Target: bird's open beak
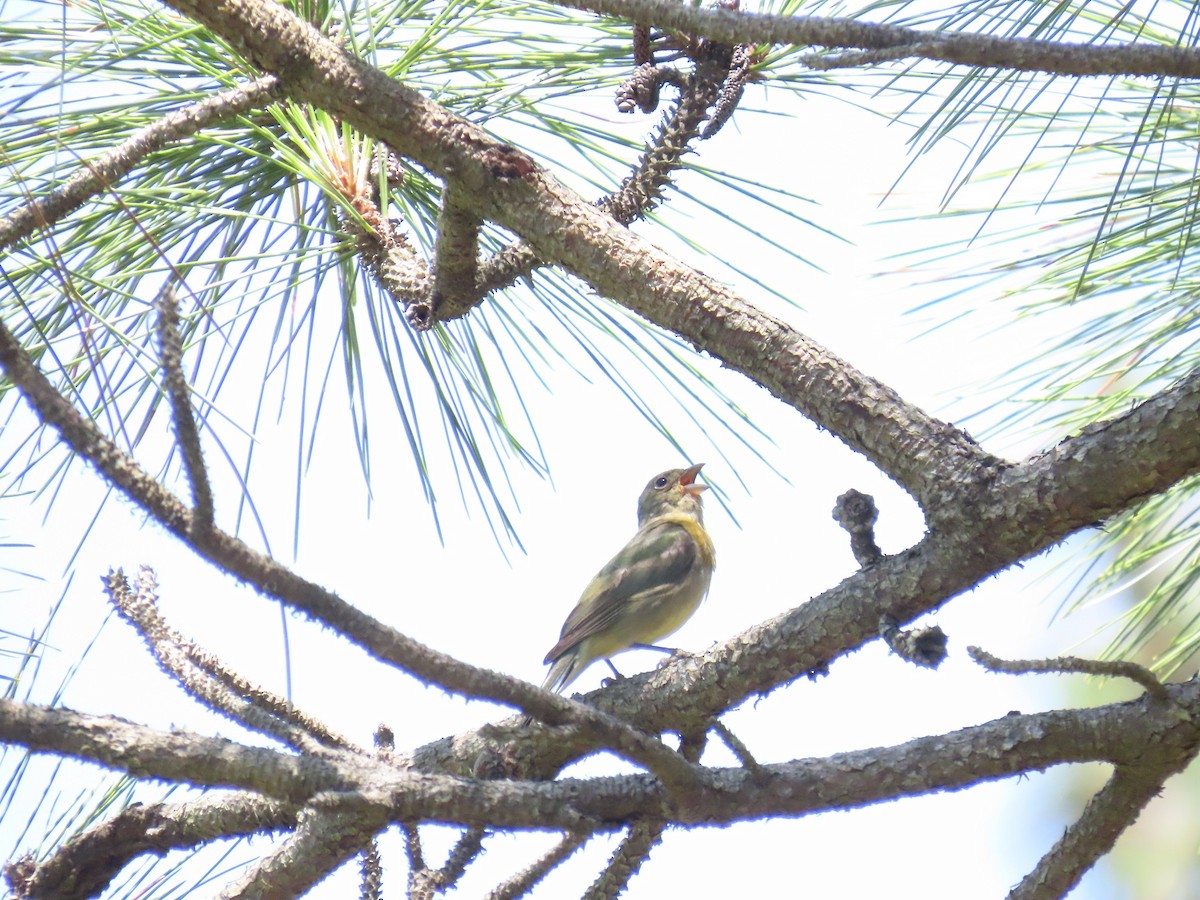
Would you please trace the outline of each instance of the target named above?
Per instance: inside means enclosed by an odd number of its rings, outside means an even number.
[[[695,479],[705,464],[702,463],[686,468],[680,477],[679,482],[685,492],[695,495],[699,495],[703,491],[708,489],[708,485],[695,483]]]

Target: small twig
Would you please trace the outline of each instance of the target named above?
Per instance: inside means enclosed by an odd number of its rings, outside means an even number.
[[[936,668],[947,658],[947,634],[937,625],[901,630],[895,619],[888,615],[883,615],[880,620],[880,636],[898,656],[916,665],[929,668]]]
[[[454,886],[465,872],[467,867],[479,854],[482,850],[483,840],[487,834],[486,828],[478,827],[472,827],[463,834],[440,871],[442,884],[448,888]]]
[[[883,555],[875,540],[874,527],[878,517],[878,511],[872,496],[850,489],[838,497],[832,514],[835,521],[848,532],[851,538],[851,548],[856,560],[861,567],[865,568],[878,562]]]
[[[486,832],[484,828],[476,826],[466,830],[450,853],[445,864],[440,869],[434,870],[425,867],[419,871],[410,871],[410,892],[422,897],[445,892],[456,885],[463,875],[468,865],[479,855]]]
[[[402,829],[405,839],[405,849],[409,864],[409,869],[407,885],[407,900],[432,900],[433,892],[424,877],[428,870],[424,860],[422,846],[419,832],[415,824],[409,823],[402,823]]]
[[[1159,794],[1167,778],[1186,767],[1190,758],[1148,772],[1146,766],[1118,766],[1109,781],[1089,802],[1078,819],[1066,829],[1062,836],[1033,869],[1008,895],[1008,900],[1056,900],[1067,895],[1090,868],[1110,851],[1118,838],[1138,817],[1147,804]]]
[[[650,27],[634,23],[632,27],[632,47],[635,66],[654,63],[654,53],[651,38]]]
[[[355,206],[362,221],[347,213],[340,216],[340,228],[354,240],[359,257],[379,286],[403,308],[407,319],[414,328],[422,331],[433,324],[433,311],[428,299],[431,291],[432,278],[426,262],[420,258],[409,240],[384,217],[379,208],[366,197],[360,197]]]
[[[445,864],[439,869],[430,869],[424,859],[419,832],[415,824],[405,823],[401,826],[405,836],[405,847],[409,862],[408,893],[410,900],[428,900],[438,893],[443,893],[456,885],[470,863],[480,854],[486,831],[483,827],[475,826],[466,830],[450,853]]]
[[[763,769],[745,745],[731,730],[727,725],[714,716],[709,723],[712,729],[732,751],[742,765],[752,774],[757,776],[763,773]]]
[[[360,862],[361,877],[360,882],[360,900],[383,900],[383,866],[377,842],[373,840],[361,855]]]
[[[430,302],[435,320],[440,321],[462,317],[476,305],[474,301],[478,263],[478,243],[481,221],[459,198],[463,188],[453,181],[447,181],[443,189],[442,202],[438,220],[433,283]]]
[[[613,900],[623,892],[629,881],[649,856],[650,851],[660,842],[666,824],[661,820],[643,820],[632,823],[625,838],[613,854],[604,870],[583,895],[583,900]]]
[[[700,140],[708,140],[715,136],[732,116],[744,93],[745,87],[752,77],[752,66],[754,59],[754,45],[743,44],[735,47],[731,56],[729,68],[719,94],[714,104],[711,116],[699,135]]]
[[[163,292],[157,305],[159,310],[157,332],[166,391],[169,400],[176,439],[181,450],[193,500],[191,530],[193,539],[199,540],[212,529],[214,518],[214,499],[203,456],[199,433],[191,402],[191,391],[183,371],[182,358],[182,340],[179,329],[178,299],[170,283]]]
[[[571,832],[564,835],[558,844],[533,864],[499,885],[486,896],[485,900],[515,900],[527,893],[551,871],[568,858],[591,838],[591,834],[587,832]]]
[[[373,743],[378,753],[382,755],[389,755],[395,750],[395,737],[394,733],[390,727],[381,723],[376,729],[373,735]]]
[[[1106,661],[1067,656],[1048,659],[1006,660],[997,657],[976,646],[969,646],[966,651],[978,663],[989,670],[1001,673],[1017,674],[1036,673],[1086,674],[1107,677],[1123,677],[1136,682],[1157,699],[1165,702],[1169,696],[1166,687],[1148,668],[1131,661]]]
[[[707,743],[707,730],[700,728],[680,732],[680,742],[679,753],[692,764],[698,764],[702,756]]]
[[[240,878],[221,893],[222,900],[247,900],[251,898],[300,897],[330,873],[370,845],[376,833],[386,825],[386,811],[363,804],[348,804],[338,795],[317,795],[313,800],[320,805],[329,800],[328,805],[302,810],[296,830],[271,852],[249,867]]]
[[[156,580],[153,570],[144,566],[139,569],[136,590],[132,589],[122,570],[110,571],[104,582],[106,592],[118,613],[138,631],[161,668],[198,701],[252,730],[275,738],[301,752],[314,752],[330,747],[356,750],[352,743],[276,695],[252,685],[242,677],[227,670],[212,656],[169,628],[159,612]]]
[[[415,873],[428,870],[424,858],[422,844],[418,828],[415,823],[405,822],[400,824],[405,840],[405,851],[409,862],[410,876],[409,874],[410,893]]]

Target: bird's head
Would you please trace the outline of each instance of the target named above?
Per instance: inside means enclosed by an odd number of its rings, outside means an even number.
[[[697,464],[685,469],[674,469],[663,472],[651,479],[639,498],[638,511],[639,525],[659,516],[670,513],[679,513],[702,519],[701,493],[709,486],[694,482],[704,464]]]

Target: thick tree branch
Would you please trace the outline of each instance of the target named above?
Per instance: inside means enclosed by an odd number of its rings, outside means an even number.
[[[385,822],[432,821],[512,829],[610,830],[638,820],[662,818],[670,825],[727,824],[776,816],[798,816],[955,789],[1066,763],[1103,761],[1127,767],[1148,777],[1187,765],[1200,743],[1200,682],[1168,685],[1168,703],[1145,696],[1129,702],[1092,708],[1009,716],[951,733],[921,738],[900,745],[746,768],[711,768],[687,790],[670,795],[656,778],[643,774],[553,781],[479,780],[424,774],[383,764],[361,755],[334,752],[320,758],[301,758],[181,731],[165,734],[117,719],[0,700],[0,740],[37,751],[75,757],[141,775],[209,787],[246,787],[382,827]]]
[[[842,18],[746,13],[719,7],[701,7],[664,0],[553,0],[557,5],[628,19],[642,25],[682,31],[729,44],[752,43],[895,51],[893,58],[913,57],[979,67],[1078,76],[1117,75],[1178,78],[1200,78],[1200,51],[1145,43],[1113,46],[930,31]]]
[[[95,762],[145,776],[211,787],[234,785],[273,793],[285,802],[268,801],[249,817],[239,812],[253,797],[227,807],[233,820],[215,819],[231,833],[293,826],[298,804],[312,807],[299,832],[225,895],[258,898],[260,885],[286,883],[300,890],[362,849],[388,823],[424,820],[455,822],[474,827],[529,828],[557,827],[581,833],[662,819],[668,825],[720,824],[784,815],[802,815],[953,789],[1068,762],[1112,761],[1119,773],[1028,881],[1031,897],[1058,896],[1042,892],[1047,882],[1084,871],[1132,821],[1167,776],[1185,767],[1200,745],[1200,682],[1166,686],[1166,701],[1149,698],[1093,709],[1010,716],[951,734],[918,739],[899,746],[749,768],[712,769],[689,790],[668,795],[658,780],[644,775],[552,782],[486,782],[417,774],[349,752],[302,758],[184,732],[161,733],[120,720],[0,701],[0,741]],[[77,897],[62,890],[63,877],[81,857],[103,855],[112,865],[96,872],[104,880],[138,852],[159,852],[214,836],[183,816],[189,831],[167,830],[164,843],[145,837],[140,813],[71,843],[41,867],[26,859],[7,867],[6,878],[30,897]],[[572,839],[560,848],[565,855],[577,843]]]
[[[0,702],[0,741],[32,750],[79,758],[128,774],[202,786],[244,789],[288,803],[301,804],[320,791],[341,790],[356,783],[353,769],[396,772],[395,768],[364,756],[331,753],[324,757],[300,757],[263,748],[251,747],[223,738],[211,738],[183,730],[160,732],[116,717],[87,715],[64,709],[53,709],[5,700]]]

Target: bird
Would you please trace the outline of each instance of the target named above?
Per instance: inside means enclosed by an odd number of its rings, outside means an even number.
[[[591,663],[635,647],[648,647],[677,630],[692,616],[708,593],[715,564],[714,545],[703,524],[701,494],[708,486],[695,481],[704,464],[668,470],[651,478],[638,500],[638,530],[632,538],[591,580],[563,625],[559,639],[543,660],[551,666],[542,688],[562,693]]]

